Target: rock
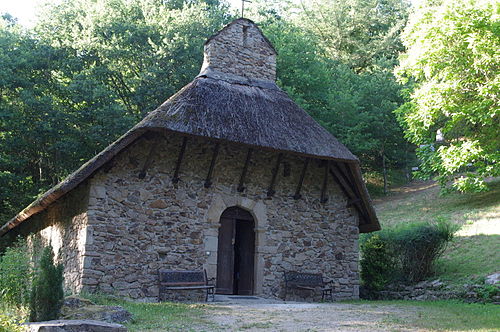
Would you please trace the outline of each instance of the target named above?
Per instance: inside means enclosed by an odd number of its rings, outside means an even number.
[[[118,324],[103,322],[92,320],[52,320],[54,321],[49,321],[25,324],[27,332],[127,332],[127,328],[122,325]]]
[[[445,284],[438,279],[436,280],[435,280],[429,283],[429,286],[432,288],[440,288]]]
[[[163,209],[167,208],[168,206],[166,202],[160,199],[153,201],[149,206],[150,208],[154,208]]]
[[[68,309],[80,308],[86,306],[93,305],[95,304],[91,301],[87,299],[82,298],[75,296],[69,296],[64,299],[63,306],[61,310]]]
[[[72,309],[62,306],[61,314],[64,319],[77,320],[94,320],[103,321],[111,323],[123,323],[128,321],[133,317],[130,313],[121,306],[88,305],[88,306],[79,307]]]
[[[492,285],[499,284],[500,282],[500,272],[498,272],[487,276],[484,283]]]

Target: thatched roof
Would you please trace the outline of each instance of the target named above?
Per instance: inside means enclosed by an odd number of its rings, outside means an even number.
[[[190,136],[204,137],[208,139],[300,155],[319,159],[334,160],[349,170],[349,178],[346,183],[352,188],[350,200],[356,201],[356,207],[360,215],[360,232],[368,232],[380,229],[379,224],[361,175],[358,159],[343,145],[315,121],[302,109],[296,104],[273,81],[251,79],[226,73],[221,73],[208,68],[195,79],[155,110],[148,114],[142,121],[71,175],[27,207],[0,229],[0,236],[35,214],[42,211],[55,201],[76,187],[138,138],[148,131],[168,131]]]
[[[198,136],[206,137],[281,151],[298,153],[316,158],[331,159],[352,162],[358,160],[349,150],[317,123],[274,84],[268,83],[268,87],[264,88],[253,85],[247,85],[242,81],[237,82],[211,78],[206,76],[200,76],[186,86],[137,125],[136,128],[163,128],[173,131]]]

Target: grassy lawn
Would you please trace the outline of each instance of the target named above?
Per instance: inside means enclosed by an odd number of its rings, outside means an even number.
[[[456,301],[355,301],[349,303],[364,305],[381,310],[389,306],[396,306],[402,310],[400,314],[390,314],[382,321],[388,324],[394,324],[407,329],[421,329],[435,331],[500,331],[500,306],[492,304],[468,304]]]

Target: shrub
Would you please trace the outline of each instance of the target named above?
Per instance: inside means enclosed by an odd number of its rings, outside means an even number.
[[[19,308],[28,305],[30,296],[30,285],[32,277],[32,272],[30,256],[26,242],[20,239],[12,246],[6,249],[4,253],[0,258],[0,299],[2,302]]]
[[[440,220],[436,223],[412,223],[396,229],[392,232],[389,238],[394,251],[399,262],[400,274],[405,281],[412,282],[417,282],[431,275],[433,271],[433,265],[436,260],[444,251],[448,243],[453,239],[453,235],[457,229],[456,226],[443,220]]]
[[[399,279],[408,282],[417,282],[431,275],[433,271],[433,265],[436,260],[444,251],[448,242],[452,240],[457,226],[443,220],[433,223],[413,223],[386,229],[375,234],[371,234],[364,238],[361,245],[361,277],[364,285],[367,289],[376,291],[382,289],[388,283]]]
[[[9,316],[2,314],[0,314],[0,332],[21,332],[25,331],[25,328],[19,324],[20,323],[13,318]]]
[[[377,291],[382,290],[391,279],[391,274],[393,265],[393,257],[390,252],[387,241],[382,240],[378,234],[370,237],[364,242],[361,245],[362,256],[360,264],[361,264],[361,277],[366,288]]]
[[[30,321],[40,321],[53,320],[58,318],[63,301],[64,296],[62,282],[63,284],[63,266],[60,264],[54,266],[53,251],[51,245],[43,249],[38,270],[33,282],[30,305]]]

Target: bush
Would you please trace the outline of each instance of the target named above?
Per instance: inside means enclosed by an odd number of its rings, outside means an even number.
[[[25,328],[19,324],[20,323],[13,318],[3,314],[0,314],[0,332],[21,332],[25,331]]]
[[[457,227],[451,223],[440,220],[435,223],[413,223],[386,229],[375,234],[371,234],[362,239],[361,250],[361,277],[364,285],[367,289],[375,291],[381,290],[387,283],[399,280],[412,283],[422,280],[432,274],[435,261],[444,251],[448,242],[452,240]]]
[[[399,262],[400,273],[405,281],[412,282],[417,282],[431,275],[433,271],[433,265],[436,260],[444,251],[448,243],[453,239],[453,235],[457,229],[453,224],[441,220],[434,224],[426,223],[419,223],[409,224],[400,228],[396,228],[392,233],[390,238],[391,244]]]
[[[364,286],[369,289],[377,291],[382,290],[391,279],[391,269],[394,264],[392,255],[391,254],[387,242],[383,240],[376,234],[369,238],[363,243],[361,245],[362,257],[360,263],[362,267],[361,272],[361,278],[364,282]]]
[[[51,246],[48,246],[43,249],[40,261],[39,270],[33,282],[30,305],[30,321],[40,321],[53,320],[58,318],[63,301],[64,296],[63,289],[63,266],[60,264],[56,266],[53,259],[53,250]]]
[[[30,297],[30,285],[33,273],[31,266],[31,261],[30,256],[26,242],[23,240],[18,240],[14,245],[8,248],[0,258],[0,299],[3,303],[14,306],[19,308],[28,305]]]

